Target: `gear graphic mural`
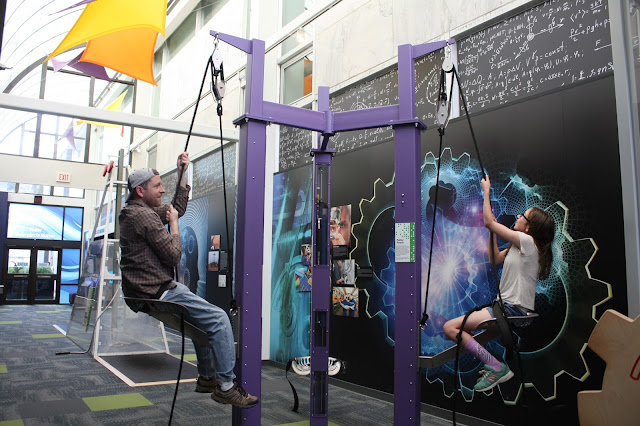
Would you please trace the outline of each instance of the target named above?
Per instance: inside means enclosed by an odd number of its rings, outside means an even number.
[[[373,269],[373,280],[365,286],[361,287],[365,296],[359,305],[364,308],[364,314],[370,318],[378,318],[382,321],[383,338],[390,346],[394,346],[395,312],[394,300],[395,292],[394,266],[395,252],[393,246],[394,218],[394,190],[393,181],[385,185],[382,179],[377,179],[373,186],[373,195],[371,199],[362,199],[359,204],[361,216],[360,222],[353,224],[352,228],[355,244],[350,256],[360,265],[371,265]]]
[[[557,395],[556,382],[558,376],[565,374],[582,381],[590,374],[582,355],[591,331],[596,324],[595,313],[596,307],[611,297],[611,285],[590,276],[589,265],[599,250],[592,238],[573,239],[570,232],[571,216],[569,208],[561,200],[572,199],[561,184],[540,186],[517,174],[514,164],[501,167],[501,172],[492,177],[492,202],[496,219],[507,226],[512,224],[518,214],[533,206],[546,210],[555,220],[554,261],[550,277],[538,283],[536,298],[536,310],[540,316],[531,326],[518,330],[526,387],[533,387],[546,400],[553,400]],[[421,354],[432,356],[454,345],[442,332],[442,326],[447,320],[461,315],[476,306],[485,304],[496,298],[497,291],[489,261],[487,232],[482,223],[482,195],[479,183],[482,173],[478,164],[466,153],[454,158],[450,148],[445,148],[440,158],[440,177],[437,209],[433,204],[438,159],[431,152],[426,155],[422,165],[422,271],[423,305],[427,278],[430,246],[433,251],[427,310],[429,322],[421,337]],[[359,264],[373,267],[375,279],[365,288],[366,302],[362,304],[368,317],[382,319],[386,342],[393,346],[395,275],[393,241],[394,181],[386,183],[379,179],[374,183],[373,196],[360,202],[361,221],[352,227],[356,243],[351,255]],[[473,388],[482,365],[467,353],[460,357],[459,380],[465,400],[473,400]],[[444,365],[423,372],[429,383],[441,383],[445,396],[452,396],[454,360]],[[516,404],[522,391],[520,377],[495,387],[506,404]],[[487,345],[488,350],[504,359],[505,350],[499,338]],[[436,220],[433,245],[430,240],[434,213]],[[519,369],[514,365],[513,371],[519,375]]]

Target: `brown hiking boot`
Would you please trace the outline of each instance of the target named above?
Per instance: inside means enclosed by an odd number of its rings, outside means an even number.
[[[215,377],[208,379],[202,376],[198,376],[196,384],[195,392],[204,393],[210,393],[214,392],[215,388],[220,384],[220,381]]]
[[[258,398],[249,394],[240,386],[235,382],[232,388],[225,392],[221,390],[219,386],[216,387],[211,396],[214,401],[224,404],[229,404],[241,408],[250,408],[258,404],[259,400]]]

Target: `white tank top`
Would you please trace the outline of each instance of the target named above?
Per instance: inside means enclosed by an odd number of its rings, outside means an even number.
[[[501,293],[503,301],[510,304],[517,305],[530,310],[534,310],[536,288],[539,275],[539,254],[532,237],[525,233],[517,231],[520,241],[520,248],[512,245],[505,259],[500,284]]]

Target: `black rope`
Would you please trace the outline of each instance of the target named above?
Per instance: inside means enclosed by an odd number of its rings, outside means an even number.
[[[442,153],[443,137],[445,133],[446,122],[440,125],[438,130],[440,138],[436,182],[436,190],[434,198],[434,215],[432,224],[430,248],[427,279],[425,294],[424,308],[420,322],[421,328],[425,328],[429,317],[427,311],[430,281],[433,246],[436,214],[439,184],[440,166],[441,166],[440,159]],[[442,98],[446,102],[447,98],[446,91],[446,74],[453,71],[445,71],[441,69],[439,98],[439,102]],[[447,117],[449,117],[451,108],[451,102],[448,102],[447,109]],[[450,88],[448,100],[452,100],[453,83]]]
[[[224,151],[222,131],[222,105],[219,101],[217,108],[217,114],[219,118],[220,142],[221,161],[222,167],[223,189],[225,219],[226,239],[228,254],[228,263],[227,283],[229,283],[229,279],[233,276],[233,255],[230,240],[227,198],[226,183],[225,168]],[[228,285],[230,293],[230,307],[232,314],[237,310],[237,303],[234,297],[233,287],[232,285]]]
[[[491,305],[489,304],[485,304],[487,305],[477,306],[468,311],[465,315],[462,322],[460,330],[457,335],[456,340],[456,354],[455,358],[454,381],[454,392],[452,398],[452,421],[454,426],[456,426],[456,394],[458,390],[459,374],[459,359],[460,349],[462,341],[462,334],[467,321],[470,315],[475,312],[483,309]]]
[[[439,130],[440,135],[439,142],[439,154],[437,168],[436,184],[433,209],[433,215],[430,247],[426,287],[425,296],[424,308],[420,324],[424,328],[429,317],[427,313],[427,309],[429,289],[431,272],[434,236],[437,210],[439,179],[441,162],[439,161],[442,154],[443,137],[444,131]]]
[[[171,425],[176,401],[179,387],[184,359],[185,348],[185,344],[184,315],[182,312],[180,315],[181,323],[180,330],[182,338],[181,354],[178,375],[172,403],[170,415],[168,424]]]
[[[294,404],[291,411],[298,413],[299,403],[299,398],[296,390],[293,384],[288,378],[288,373],[292,366],[292,363],[295,362],[295,358],[290,358],[287,363],[286,365],[285,372],[285,377],[287,380],[292,390],[292,391],[294,398]]]
[[[209,64],[212,63],[212,59],[213,58],[209,57],[202,80],[198,96],[195,105],[192,118],[186,140],[185,147],[183,152],[187,151],[198,108],[204,86],[209,69]],[[176,185],[176,189],[171,204],[175,206],[178,191],[182,177],[184,173],[184,165],[178,169],[178,179]]]
[[[468,110],[467,105],[462,86],[458,77],[457,71],[455,66],[453,66],[453,71],[458,87],[461,100],[462,100],[465,113],[470,130],[476,153],[481,170],[483,173],[483,177],[488,174],[482,163],[482,162],[475,135]]]

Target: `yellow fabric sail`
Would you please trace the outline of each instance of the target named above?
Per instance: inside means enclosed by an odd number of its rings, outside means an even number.
[[[84,10],[72,28],[57,48],[49,55],[45,61],[63,52],[87,42],[95,41],[104,37],[105,41],[97,41],[92,48],[93,52],[88,56],[99,59],[101,65],[115,69],[127,75],[135,74],[143,76],[142,80],[154,83],[152,73],[147,70],[148,64],[153,62],[153,48],[149,48],[150,31],[164,35],[165,31],[167,0],[97,0],[86,5]],[[118,53],[121,49],[129,51],[130,43],[140,47],[144,51],[134,54],[128,53],[121,57]],[[137,32],[128,32],[134,29],[146,29],[150,30],[144,37]],[[117,37],[112,36],[122,31],[127,36]],[[110,62],[112,56],[117,65],[112,66]],[[145,41],[138,43],[137,37],[143,37]],[[92,62],[85,53],[85,61]],[[140,58],[143,54],[147,56],[144,60]],[[136,55],[136,61],[129,60]],[[155,37],[153,41],[155,47]]]
[[[153,72],[153,63],[155,47],[158,34],[157,30],[146,28],[135,28],[106,35],[89,41],[80,61],[89,62],[103,66],[151,84],[156,85]]]
[[[105,110],[116,111],[121,111],[123,101],[128,91],[129,90],[125,90],[121,95],[105,108]],[[83,123],[106,127],[121,127],[121,124],[115,124],[100,122],[85,120],[80,120],[76,122],[76,125],[79,125]]]

